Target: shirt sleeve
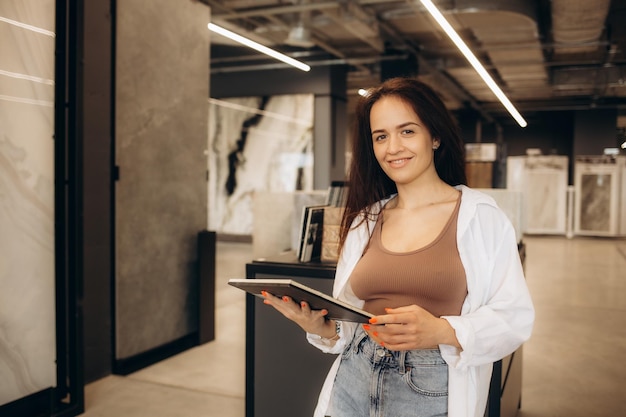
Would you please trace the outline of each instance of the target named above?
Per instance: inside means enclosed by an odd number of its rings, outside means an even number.
[[[441,354],[449,365],[455,368],[482,365],[495,362],[512,353],[531,336],[535,316],[534,309],[526,282],[513,227],[503,213],[496,208],[490,208],[478,213],[477,218],[469,232],[471,242],[464,242],[467,246],[463,251],[459,247],[468,275],[468,294],[461,316],[443,316],[454,329],[462,349],[447,345],[440,345]]]
[[[307,339],[311,345],[316,347],[325,353],[337,354],[342,353],[345,348],[352,338],[353,333],[356,329],[356,324],[347,322],[338,322],[339,324],[338,329],[339,339],[335,340],[325,339],[318,335],[307,333]]]

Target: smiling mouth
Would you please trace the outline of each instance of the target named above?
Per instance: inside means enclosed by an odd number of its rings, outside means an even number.
[[[401,159],[397,159],[388,161],[388,164],[393,165],[402,165],[409,161],[411,159],[409,158],[403,158]]]

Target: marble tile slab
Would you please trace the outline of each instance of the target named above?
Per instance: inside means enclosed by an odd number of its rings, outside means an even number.
[[[120,174],[115,186],[115,359],[128,359],[196,332],[198,328],[197,299],[198,265],[197,232],[206,229],[207,210],[206,159],[204,153],[207,143],[209,35],[205,25],[210,16],[207,6],[199,2],[172,2],[168,0],[126,0],[117,4],[116,93],[116,153],[115,158]],[[156,25],[150,11],[154,10],[169,17]]]
[[[253,255],[255,259],[267,257],[276,255],[287,250],[294,250],[298,247],[299,232],[301,221],[301,214],[304,206],[325,204],[327,196],[327,191],[315,191],[307,192],[303,191],[289,192],[266,192],[260,191],[253,194],[253,230],[252,234],[253,248]]]
[[[0,37],[2,46],[0,50],[0,308],[0,405],[10,402],[56,385],[56,357],[54,207],[54,151],[52,138],[54,131],[54,1],[48,0],[35,1],[3,0],[0,4]]]
[[[217,99],[210,99],[209,120],[209,149],[208,153],[209,177],[209,228],[220,233],[240,235],[251,235],[253,230],[253,196],[255,192],[292,192],[297,190],[310,191],[313,186],[313,112],[314,96],[309,94],[253,97]]]
[[[589,160],[577,160],[575,167],[575,185],[576,195],[574,231],[578,235],[601,236],[616,236],[622,234],[626,231],[621,224],[622,219],[626,219],[621,193],[626,191],[626,184],[622,184],[622,180],[626,178],[626,158],[620,157],[610,160],[599,156],[597,157],[587,157]]]
[[[522,213],[522,200],[523,202],[522,192],[504,189],[484,188],[479,188],[478,190],[493,197],[500,208],[507,216],[515,229],[517,241],[520,242],[523,236],[523,231],[522,226],[523,222]]]
[[[507,189],[523,192],[523,227],[524,233],[533,234],[555,234],[566,235],[568,221],[567,214],[568,157],[556,155],[540,155],[536,156],[513,156],[507,158]]]

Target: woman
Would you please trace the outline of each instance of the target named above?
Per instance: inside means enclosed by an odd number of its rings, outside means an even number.
[[[370,91],[358,104],[351,165],[348,178],[349,192],[341,230],[341,250],[332,295],[376,315],[368,324],[336,322],[324,318],[326,311],[311,311],[306,303],[297,304],[288,298],[281,299],[266,293],[264,303],[271,305],[305,330],[309,341],[324,352],[340,354],[331,369],[321,392],[315,416],[350,417],[374,415],[384,417],[420,416],[483,417],[485,410],[493,363],[515,351],[530,336],[534,319],[534,310],[524,277],[513,226],[491,197],[465,186],[463,145],[454,122],[437,94],[422,82],[406,78],[395,78]]]

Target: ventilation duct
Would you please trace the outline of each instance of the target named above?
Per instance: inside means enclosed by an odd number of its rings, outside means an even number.
[[[592,1],[584,0],[552,0],[551,7],[553,31],[553,39],[556,45],[555,50],[555,54],[575,54],[594,52],[598,51],[598,45],[596,42],[600,40],[608,13],[610,5],[610,0],[596,0]]]

